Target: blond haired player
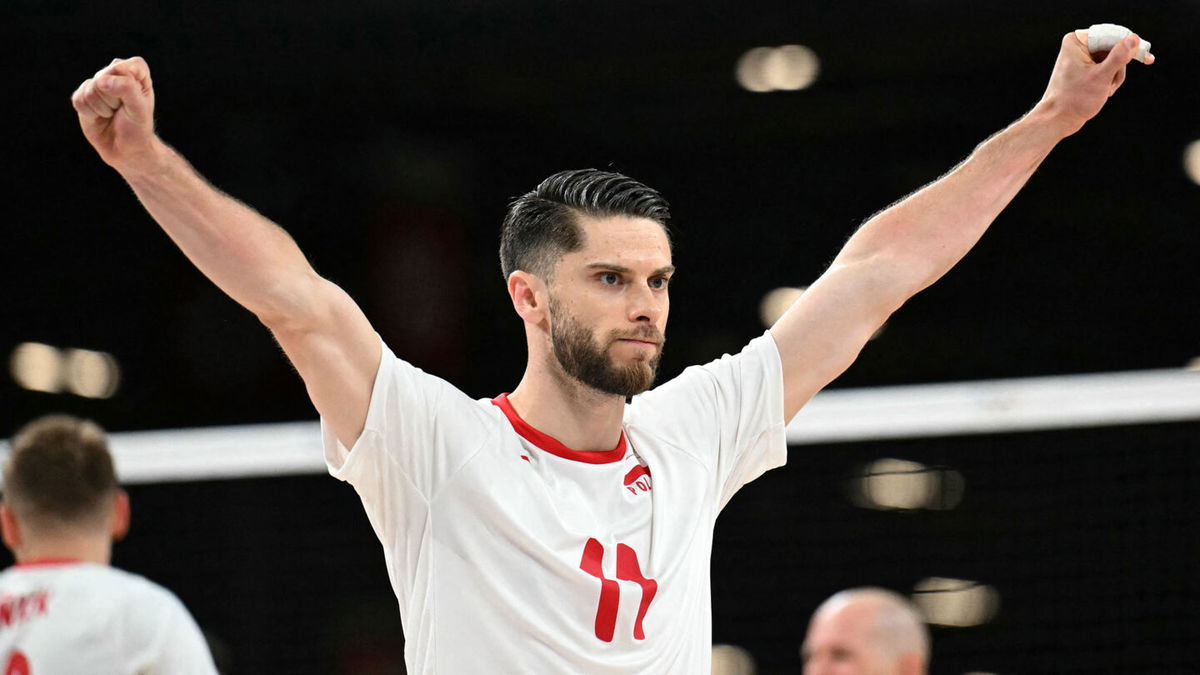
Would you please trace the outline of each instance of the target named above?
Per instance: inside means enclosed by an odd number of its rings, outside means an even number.
[[[52,415],[31,422],[14,436],[4,471],[4,499],[0,511],[4,543],[13,553],[17,564],[0,574],[0,671],[8,675],[46,675],[100,673],[117,675],[208,674],[217,672],[206,643],[196,623],[175,595],[145,578],[113,568],[110,564],[112,541],[123,537],[129,526],[130,510],[128,496],[118,486],[104,433],[96,424],[65,415]]]
[[[753,340],[740,354],[697,367],[650,391],[666,331],[673,260],[665,228],[669,211],[658,193],[622,175],[588,170],[557,173],[511,206],[502,231],[501,264],[513,308],[524,324],[528,353],[525,374],[510,395],[479,400],[393,356],[352,298],[316,272],[283,229],[213,187],[154,133],[154,91],[148,66],[142,58],[117,59],[81,84],[72,99],[85,135],[104,161],[121,173],[153,218],[201,271],[270,328],[303,379],[325,428],[326,458],[332,475],[354,484],[379,539],[403,620],[410,673],[696,673],[709,671],[711,630],[709,563],[714,519],[736,489],[785,460],[785,422],[853,361],[869,336],[910,297],[938,279],[967,252],[1059,141],[1079,130],[1120,86],[1139,39],[1131,35],[1098,64],[1073,33],[1065,35],[1045,94],[1029,113],[986,141],[950,173],[870,219],[850,239],[830,267],[767,333]]]

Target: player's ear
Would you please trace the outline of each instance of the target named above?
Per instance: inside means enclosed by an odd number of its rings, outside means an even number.
[[[129,496],[124,490],[118,490],[113,501],[113,509],[110,533],[113,540],[118,541],[122,540],[128,532],[130,525],[131,514]]]
[[[507,286],[509,294],[516,312],[526,323],[540,324],[546,318],[548,299],[545,282],[538,276],[522,270],[516,270],[509,276]]]
[[[0,503],[0,534],[2,534],[4,545],[15,554],[17,548],[21,546],[22,542],[22,535],[19,523],[11,509],[5,503]]]

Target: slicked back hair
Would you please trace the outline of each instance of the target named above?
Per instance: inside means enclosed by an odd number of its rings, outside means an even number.
[[[500,257],[502,272],[506,280],[514,271],[522,270],[548,280],[561,256],[584,247],[584,233],[577,220],[580,214],[594,217],[627,216],[647,218],[660,224],[669,240],[669,204],[658,192],[633,179],[618,173],[588,169],[563,171],[546,178],[532,191],[515,199],[510,205],[502,225],[500,247]]]
[[[39,532],[103,525],[109,500],[120,489],[104,431],[95,423],[67,415],[48,415],[28,423],[11,439],[11,453],[4,466],[4,501],[22,524]]]

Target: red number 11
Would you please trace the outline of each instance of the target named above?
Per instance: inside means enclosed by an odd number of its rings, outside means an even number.
[[[13,650],[9,659],[5,667],[5,675],[30,675],[30,667],[26,657],[20,650]]]
[[[620,594],[620,588],[617,580],[605,578],[602,566],[604,547],[596,538],[590,538],[585,546],[580,566],[583,571],[601,580],[601,588],[595,623],[595,635],[602,641],[611,642],[614,634]],[[642,596],[634,627],[633,637],[638,640],[644,640],[643,620],[657,591],[657,581],[643,577],[636,552],[629,546],[618,543],[616,549],[616,579],[638,583],[642,588]]]

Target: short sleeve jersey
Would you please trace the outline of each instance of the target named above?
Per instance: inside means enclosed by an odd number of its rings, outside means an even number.
[[[406,661],[410,673],[707,673],[711,666],[710,556],[715,518],[740,486],[784,462],[786,454],[781,364],[770,333],[751,341],[741,353],[688,369],[670,381],[633,399],[626,407],[620,443],[608,452],[576,452],[524,422],[504,397],[472,400],[455,387],[404,362],[384,347],[363,432],[350,450],[324,428],[326,460],[333,476],[352,483],[383,546],[387,571],[399,602],[406,640]]]
[[[217,672],[202,633],[176,595],[143,577],[104,565],[78,562],[48,562],[13,566],[0,574],[0,668],[6,673],[29,675],[92,673],[118,675],[211,675]]]

